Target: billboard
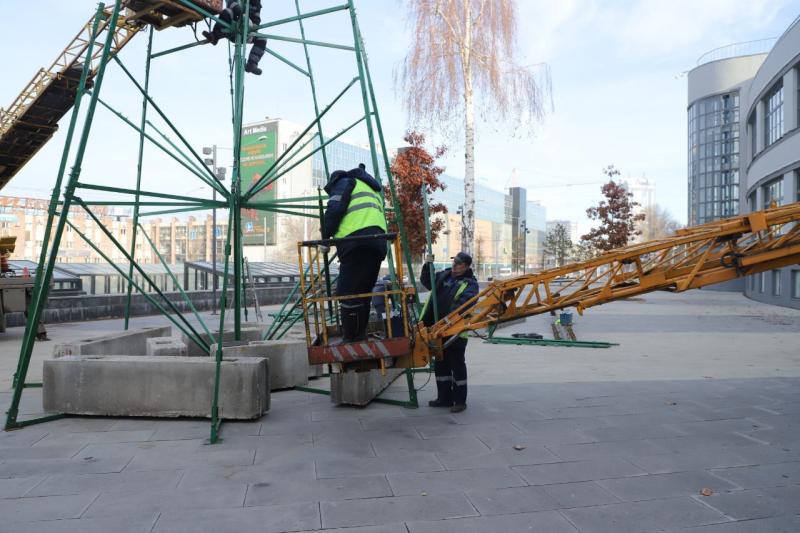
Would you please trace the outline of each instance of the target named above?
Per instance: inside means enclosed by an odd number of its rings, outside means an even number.
[[[247,191],[253,182],[258,180],[262,175],[274,162],[276,158],[278,129],[277,121],[244,127],[242,131],[241,146],[241,175],[242,191]],[[241,214],[243,245],[276,245],[276,213],[251,209],[244,209]],[[276,199],[276,181],[253,197],[251,201],[262,202]]]

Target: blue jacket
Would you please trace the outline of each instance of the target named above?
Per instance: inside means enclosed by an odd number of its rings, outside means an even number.
[[[324,215],[324,230],[323,237],[328,239],[333,237],[346,213],[349,204],[352,191],[355,186],[355,179],[362,181],[375,191],[381,193],[382,189],[380,184],[362,168],[356,168],[349,171],[336,170],[332,173],[328,182],[324,188],[329,197]],[[368,247],[376,250],[386,256],[386,241],[382,239],[369,239],[361,241],[342,242],[337,245],[337,253],[340,258],[345,257],[349,252],[358,247]],[[353,236],[359,235],[384,234],[384,230],[376,226],[372,226],[353,232]]]
[[[436,273],[435,277],[438,313],[440,319],[461,306],[479,293],[478,283],[471,269],[467,269],[459,278],[452,275],[452,269],[449,268]],[[419,282],[427,289],[431,290],[430,275],[430,263],[424,263]],[[422,319],[425,325],[430,327],[434,322],[433,307],[432,303],[426,306]],[[466,287],[456,299],[456,294],[463,283],[466,283]]]

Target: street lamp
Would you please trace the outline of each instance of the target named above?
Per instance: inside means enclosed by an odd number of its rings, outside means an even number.
[[[216,296],[218,287],[217,266],[217,232],[216,205],[212,209],[212,314],[217,314],[217,301]],[[212,147],[203,147],[202,151],[204,155],[212,155],[204,160],[205,164],[211,166],[213,174],[221,181],[225,181],[226,167],[217,167],[217,146],[212,144]],[[216,189],[212,187],[212,199],[216,203]]]
[[[524,276],[526,269],[526,260],[527,236],[530,232],[530,230],[527,226],[527,220],[522,220],[519,225],[520,231],[518,250],[519,257],[522,263],[522,273]]]

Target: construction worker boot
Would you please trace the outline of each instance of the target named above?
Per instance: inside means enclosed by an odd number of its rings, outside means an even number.
[[[216,46],[216,45],[218,41],[218,36],[213,32],[207,31],[203,31],[202,34],[210,44]]]
[[[262,68],[261,70],[256,63],[248,61],[245,66],[245,71],[252,74],[261,76],[262,72]]]

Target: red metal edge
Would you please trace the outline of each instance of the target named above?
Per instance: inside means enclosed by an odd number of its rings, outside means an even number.
[[[381,340],[372,340],[323,346],[312,346],[308,348],[308,354],[309,364],[342,363],[360,361],[375,360],[385,357],[402,357],[410,354],[410,340],[407,336]]]

